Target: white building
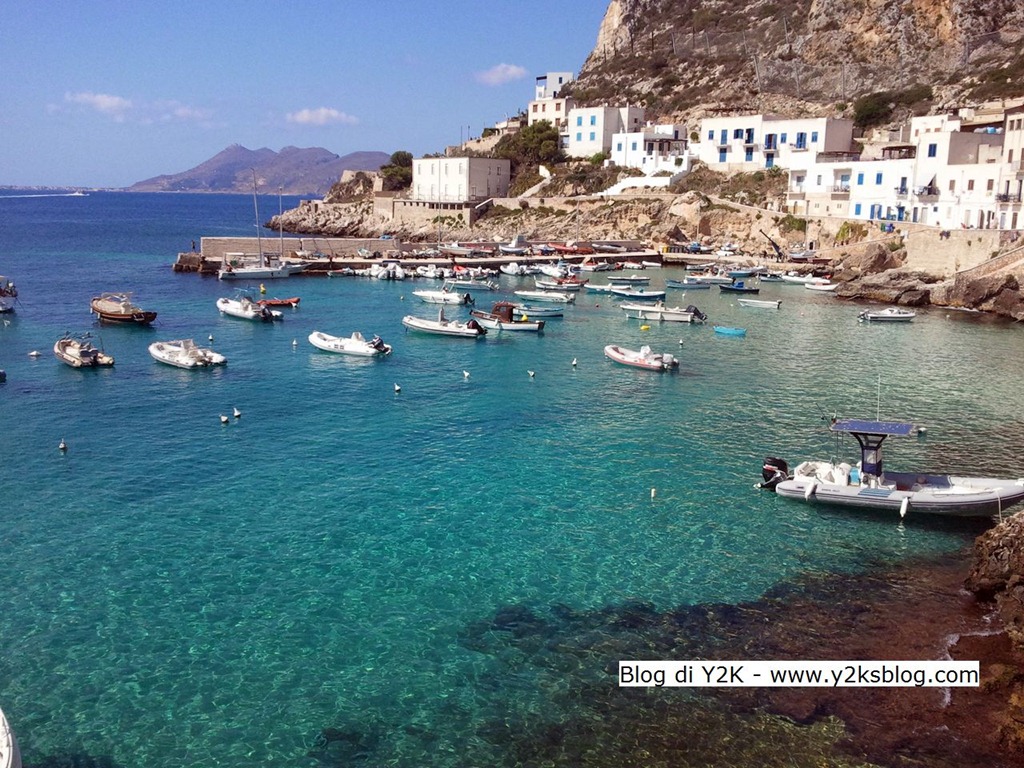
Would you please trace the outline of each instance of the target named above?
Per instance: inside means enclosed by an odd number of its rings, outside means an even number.
[[[746,172],[778,166],[791,170],[808,170],[818,152],[846,152],[851,150],[853,135],[852,120],[835,118],[810,118],[788,119],[759,115],[738,116],[707,118],[701,122],[700,142],[691,144],[690,148],[705,165],[714,170],[727,173]]]
[[[672,174],[684,173],[689,170],[688,140],[685,126],[674,124],[655,125],[647,122],[639,131],[616,133],[612,135],[610,151],[610,162],[617,166],[639,169],[648,175],[666,171]]]
[[[937,115],[912,118],[904,133],[908,142],[892,142],[879,146],[866,146],[862,153],[819,153],[807,169],[790,170],[788,208],[795,213],[839,216],[869,221],[908,221],[945,228],[1016,228],[1019,222],[1020,202],[1024,171],[1018,172],[1024,137],[1021,112],[1006,114],[1002,124],[966,128],[957,116]],[[1017,168],[1013,164],[1012,157],[1017,157]]]
[[[574,80],[574,74],[571,72],[551,72],[536,77],[535,95],[534,100],[555,99],[559,97],[563,87]]]
[[[414,159],[412,184],[410,194],[410,200],[433,202],[473,202],[507,195],[510,182],[510,162],[506,159],[471,157],[439,157]]]
[[[563,87],[574,80],[573,72],[550,72],[536,78],[535,97],[527,106],[527,124],[532,125],[537,122],[546,120],[564,133],[567,123],[567,115],[574,105],[573,99],[562,95]]]
[[[569,112],[568,129],[568,138],[565,150],[570,157],[586,158],[602,152],[610,153],[612,146],[612,137],[619,133],[631,133],[640,131],[644,117],[644,109],[640,107],[604,107],[575,108]]]

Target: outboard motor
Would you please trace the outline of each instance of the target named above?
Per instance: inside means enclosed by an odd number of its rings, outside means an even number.
[[[759,483],[759,487],[769,490],[774,491],[777,484],[782,481],[788,479],[789,475],[787,462],[779,458],[770,456],[765,458],[762,471],[763,482]]]
[[[687,306],[686,311],[691,312],[694,318],[701,322],[706,321],[707,317],[704,313],[699,310],[696,306],[691,304]]]

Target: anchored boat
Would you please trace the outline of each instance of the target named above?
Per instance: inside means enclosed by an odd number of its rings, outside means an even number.
[[[1024,499],[1024,479],[1010,479],[922,472],[890,472],[883,469],[881,448],[886,438],[906,436],[917,433],[912,423],[842,419],[831,421],[831,432],[851,434],[861,447],[861,461],[855,466],[845,462],[823,461],[806,461],[796,466],[791,474],[785,461],[775,457],[766,457],[762,471],[763,481],[759,486],[783,496],[809,502],[876,510],[890,510],[904,516],[911,512],[960,517],[985,517],[1000,514]]]

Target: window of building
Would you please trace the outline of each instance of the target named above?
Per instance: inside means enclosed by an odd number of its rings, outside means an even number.
[[[785,145],[787,142],[787,133],[781,133],[780,136],[780,144]]]
[[[745,162],[753,162],[753,151],[750,147],[745,150]]]
[[[576,122],[577,127],[581,127],[583,124],[583,117],[581,116],[577,116],[577,124]]]
[[[590,125],[595,127],[596,123],[596,115],[591,115],[590,118]]]
[[[582,132],[577,132],[576,135],[576,141],[578,142],[582,142]]]
[[[622,150],[622,142],[618,142],[616,145],[616,152],[621,152]]]
[[[876,185],[881,185],[883,182],[883,173],[879,172],[880,173],[876,173],[876,177],[875,181]]]
[[[721,163],[725,163],[727,158],[727,155],[726,150],[722,149],[719,152],[719,162]]]
[[[862,173],[858,173],[857,176],[857,182],[856,180],[857,185],[863,185],[864,181],[864,174]]]
[[[819,132],[815,131],[811,133],[811,143],[814,144],[818,142],[818,133]]]
[[[546,112],[546,108],[547,104],[546,103],[542,105],[542,112]]]
[[[973,179],[969,179],[967,183],[967,191],[973,191],[974,189],[974,181]]]
[[[708,140],[713,142],[714,138],[714,131],[709,129],[708,134]]]
[[[538,105],[536,103],[532,105],[532,112],[536,113]]]
[[[994,188],[994,179],[989,179],[988,181],[987,179],[986,189],[988,192],[992,192]]]
[[[862,211],[862,204],[857,202],[854,206],[854,215],[856,216],[860,216]]]
[[[589,135],[589,140],[591,141],[595,141],[595,132],[590,132]]]
[[[806,132],[798,132],[796,136],[796,149],[802,149],[806,148]]]
[[[927,157],[932,158],[937,156],[937,144],[933,143],[929,143],[927,149]]]
[[[1008,157],[1007,161],[1012,164],[1013,160],[1013,149],[1009,149],[1008,152]]]
[[[951,192],[955,192],[955,180],[950,180],[949,185],[949,191]]]
[[[774,167],[774,154],[768,153],[766,156],[765,167],[770,168]]]
[[[726,144],[728,139],[728,134],[726,129],[722,129],[720,132],[720,144]]]
[[[561,102],[555,102],[554,106],[554,110],[560,112],[561,104]]]
[[[734,129],[733,134],[733,138],[736,139],[742,139],[743,137],[743,129]]]
[[[631,150],[635,151],[637,148],[637,142],[635,141],[634,140],[631,144]]]

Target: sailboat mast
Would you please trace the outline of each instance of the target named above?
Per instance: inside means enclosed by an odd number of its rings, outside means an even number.
[[[262,249],[261,228],[259,217],[257,195],[257,184],[255,170],[256,169],[252,168],[253,186],[253,196],[255,216],[257,238],[259,258],[259,263],[261,268],[265,266],[264,261],[264,257]]]

